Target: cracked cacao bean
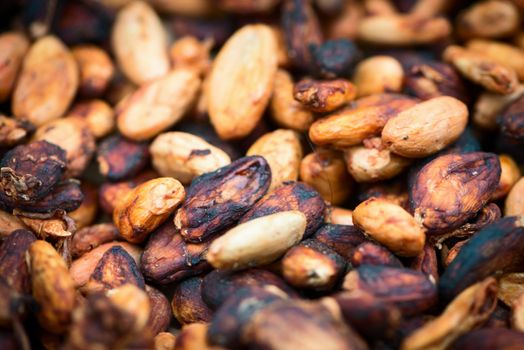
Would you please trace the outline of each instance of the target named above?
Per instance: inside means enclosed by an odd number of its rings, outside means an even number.
[[[66,168],[66,153],[62,148],[46,141],[38,141],[25,145],[21,145],[14,148],[4,155],[0,164],[0,174],[1,178],[0,183],[2,196],[6,204],[13,207],[20,203],[33,203],[37,200],[42,198],[51,192],[56,184],[60,181]]]
[[[497,156],[491,153],[476,152],[464,154],[451,154],[438,157],[423,167],[417,175],[409,192],[411,209],[417,221],[421,223],[430,234],[441,234],[459,227],[481,210],[492,196],[500,179],[500,163]]]
[[[213,172],[204,174],[194,179],[187,191],[186,200],[176,214],[174,221],[177,228],[185,239],[192,242],[200,242],[207,241],[213,236],[234,224],[241,217],[267,192],[271,181],[271,172],[268,164],[261,156],[252,156],[239,159],[232,163]]]

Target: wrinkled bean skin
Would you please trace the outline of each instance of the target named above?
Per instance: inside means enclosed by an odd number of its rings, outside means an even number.
[[[355,251],[359,245],[367,241],[367,239],[361,231],[354,226],[350,225],[325,224],[318,229],[318,231],[311,237],[323,243],[345,258],[347,260],[351,260]]]
[[[51,192],[56,183],[61,179],[66,167],[66,155],[63,149],[46,141],[38,141],[27,145],[21,145],[16,147],[5,154],[0,164],[0,178],[1,194],[5,203],[10,206],[15,206],[19,203],[31,203],[42,198],[46,195]]]
[[[40,213],[51,213],[58,210],[62,210],[69,212],[79,208],[84,198],[79,182],[71,179],[58,184],[52,192],[34,203],[21,204],[16,207],[25,211]]]
[[[306,231],[304,237],[309,237],[319,228],[322,223],[324,211],[326,207],[325,203],[318,193],[308,185],[298,182],[287,182],[281,187],[271,192],[260,200],[246,213],[242,217],[238,223],[242,223],[260,217],[283,211],[294,210],[300,211],[306,215],[307,221]]]
[[[231,226],[259,200],[267,191],[271,182],[271,172],[268,164],[261,156],[251,156],[242,158],[228,165],[213,172],[204,174],[194,179],[187,192],[186,200],[175,216],[175,225],[186,240],[193,242],[201,242],[206,241],[215,234]]]
[[[440,234],[458,227],[464,223],[481,209],[491,197],[499,181],[501,171],[498,156],[489,153],[475,152],[459,155],[450,154],[439,157],[424,166],[418,174],[409,192],[411,209],[415,217],[427,230],[431,234]]]
[[[145,286],[144,279],[131,255],[125,251],[126,250],[119,246],[114,246],[105,252],[95,268],[87,284],[83,289],[88,294],[94,293],[102,291],[106,291],[128,284],[132,284],[144,290]]]

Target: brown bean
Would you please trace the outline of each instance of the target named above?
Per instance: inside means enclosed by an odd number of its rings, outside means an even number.
[[[159,176],[155,171],[146,171],[141,172],[141,173],[130,180],[113,183],[105,183],[100,187],[98,195],[100,207],[106,214],[112,215],[114,209],[119,201],[123,198],[135,187],[147,181],[158,177]]]
[[[370,236],[388,248],[397,255],[404,256],[415,256],[422,251],[425,243],[425,233],[413,216],[399,206],[386,200],[377,198],[371,198],[360,204],[356,207],[353,213],[353,220],[356,226],[360,228]]]
[[[402,350],[406,350],[423,349],[429,346],[435,346],[446,348],[456,339],[482,323],[486,320],[494,309],[496,305],[497,281],[493,278],[487,278],[487,279],[472,286],[465,290],[460,294],[449,304],[441,315],[435,319],[427,323],[403,340],[401,347]]]
[[[0,188],[6,204],[12,206],[16,206],[18,202],[27,203],[33,202],[49,194],[61,178],[65,170],[66,164],[66,155],[63,149],[46,141],[40,141],[18,146],[6,153],[2,159],[0,173],[1,177]],[[34,162],[35,158],[38,162]]]
[[[519,141],[524,140],[524,119],[523,114],[524,102],[524,98],[521,94],[521,96],[514,100],[509,103],[498,117],[498,122],[500,126],[502,135],[507,136],[505,137]]]
[[[190,68],[205,74],[209,71],[211,64],[209,52],[213,45],[213,41],[208,38],[204,41],[200,41],[193,36],[184,36],[175,41],[171,46],[169,50],[169,54],[172,64],[175,68],[184,67]]]
[[[312,112],[307,109],[299,102],[294,99],[293,94],[294,83],[290,74],[286,70],[279,69],[276,74],[275,77],[273,92],[269,105],[272,117],[278,125],[284,128],[292,129],[300,132],[307,131],[312,123],[314,117]]]
[[[14,32],[5,32],[0,37],[0,68],[0,94],[0,102],[4,102],[11,94],[12,92],[26,53],[29,47],[29,43],[26,37],[22,34]]]
[[[0,246],[0,274],[7,285],[13,290],[22,294],[28,294],[31,289],[30,272],[25,260],[27,250],[36,239],[34,235],[30,231],[23,229],[17,229],[10,233],[10,235],[5,238]]]
[[[491,199],[496,200],[505,197],[510,191],[520,178],[521,174],[517,164],[510,155],[501,154],[503,155],[499,155],[499,159],[501,168],[501,174],[499,182],[496,190],[493,194]]]
[[[187,68],[178,68],[142,86],[118,105],[115,111],[117,116],[117,127],[122,135],[132,140],[140,141],[149,139],[170,128],[180,120],[188,111],[197,96],[201,83],[198,72]]]
[[[237,272],[231,272],[215,270],[206,275],[203,280],[202,287],[202,297],[204,301],[211,309],[215,310],[226,301],[228,297],[241,288],[249,286],[264,287],[269,286],[280,290],[290,297],[297,297],[296,292],[282,279],[277,275],[267,270],[254,268]]]
[[[79,84],[78,69],[76,62],[66,46],[57,38],[53,36],[46,36],[33,43],[26,56],[13,94],[12,105],[13,112],[16,117],[23,120],[27,120],[38,127],[50,121],[62,117],[67,110],[75,94]]]
[[[66,331],[71,321],[71,316],[75,302],[75,290],[73,280],[70,275],[65,262],[55,249],[49,243],[39,240],[31,244],[28,251],[32,285],[33,296],[41,308],[37,315],[40,325],[48,331],[53,333],[60,334]]]
[[[423,273],[404,268],[395,268],[391,267],[363,265],[346,275],[343,286],[343,289],[353,292],[366,292],[387,303],[390,303],[398,307],[404,316],[412,316],[420,313],[430,308],[436,304],[437,298],[437,288],[434,282]]]
[[[101,293],[92,295],[87,298],[85,303],[78,308],[69,335],[65,341],[64,347],[71,349],[86,349],[97,347],[108,349],[120,347],[125,347],[132,342],[135,336],[142,334],[147,323],[151,308],[146,293],[133,285],[125,285],[112,291],[106,295]]]
[[[416,104],[416,100],[412,98],[399,95],[374,95],[355,101],[355,107],[351,107],[345,108],[313,123],[309,131],[309,136],[312,142],[320,146],[332,146],[336,148],[343,148],[359,144],[365,139],[370,137],[379,135],[388,119],[394,117],[400,112],[411,107]]]
[[[484,328],[482,329],[474,330],[459,338],[453,345],[453,349],[472,350],[485,350],[494,349],[505,350],[518,349],[524,341],[524,334],[521,332],[500,328]]]
[[[505,216],[520,215],[524,215],[524,195],[523,197],[524,189],[524,177],[521,177],[514,185],[510,191],[506,199],[504,212]]]
[[[186,200],[175,216],[175,225],[180,231],[184,239],[194,242],[201,242],[207,240],[214,235],[231,226],[265,194],[269,187],[271,179],[271,172],[268,164],[261,156],[252,156],[239,159],[229,165],[210,173],[203,174],[194,180],[188,190]]]
[[[497,156],[489,153],[476,152],[463,154],[451,154],[438,157],[423,167],[417,175],[414,184],[410,190],[410,198],[411,208],[417,221],[424,225],[428,232],[437,234],[444,233],[460,226],[475,215],[490,199],[499,181],[500,175],[500,164]]]
[[[310,349],[316,349],[318,344],[323,344],[324,349],[357,349],[362,350],[367,348],[367,344],[338,317],[334,316],[324,305],[317,303],[309,303],[305,301],[282,300],[273,302],[267,307],[258,312],[248,323],[245,333],[246,340],[251,346],[271,350],[279,350],[295,348]],[[290,326],[308,330],[304,334],[290,331]]]
[[[367,17],[360,22],[358,28],[358,38],[371,44],[393,45],[400,46],[427,44],[432,43],[445,38],[449,36],[451,29],[450,23],[444,18],[423,18],[411,15],[396,14],[398,15],[383,15]]]
[[[312,237],[313,238],[323,243],[345,258],[346,260],[350,261],[357,247],[368,240],[366,238],[362,233],[362,232],[352,225],[329,224],[325,224],[316,231]]]
[[[457,99],[447,96],[440,96],[420,103],[412,107],[401,112],[395,117],[387,121],[382,131],[382,139],[387,147],[393,152],[406,157],[420,158],[428,156],[437,152],[448,146],[457,140],[466,128],[468,117],[467,105]]]
[[[157,350],[175,350],[176,336],[168,332],[160,332],[155,336],[154,341],[154,349]]]
[[[73,257],[79,257],[104,243],[110,242],[114,240],[118,240],[120,237],[119,231],[115,225],[111,223],[104,223],[100,224],[97,224],[83,228],[76,232],[72,239],[71,252]]]
[[[145,248],[140,263],[142,272],[147,279],[156,283],[165,284],[173,282],[177,282],[185,278],[199,274],[209,269],[209,265],[205,259],[208,247],[211,242],[207,242],[199,244],[187,243],[176,229],[171,222],[167,222],[151,235]]]
[[[255,314],[275,301],[287,298],[287,295],[278,289],[271,286],[259,287],[261,286],[246,286],[235,291],[214,314],[208,329],[207,338],[211,344],[231,348],[237,348],[242,346],[244,342],[243,335],[245,326]]]
[[[20,219],[15,216],[10,214],[6,211],[0,210],[0,239],[3,239],[8,236],[14,231],[20,229],[25,229],[26,227],[21,221]]]
[[[480,52],[490,57],[501,64],[507,65],[514,69],[520,80],[524,80],[524,55],[520,49],[515,47],[501,42],[477,39],[476,39],[468,42],[466,46],[469,50]]]
[[[244,223],[250,220],[280,212],[292,210],[300,211],[306,216],[307,222],[306,230],[303,237],[309,237],[315,232],[322,223],[325,208],[325,204],[317,192],[305,184],[298,182],[290,182],[283,185],[283,186],[269,193],[258,201],[249,211],[242,216],[239,223]]]
[[[189,184],[196,177],[227,165],[231,162],[230,157],[221,149],[210,144],[203,139],[193,134],[181,132],[166,132],[157,136],[150,147],[150,151],[154,168],[163,176],[170,176],[175,178],[185,184]]]
[[[28,122],[23,120],[19,120],[0,115],[0,147],[12,147],[22,143],[28,138],[30,133],[34,132],[34,127]]]
[[[80,176],[86,169],[95,151],[95,139],[84,119],[73,117],[54,120],[44,124],[37,129],[33,137],[33,141],[39,141],[43,140],[54,144],[66,151],[66,156],[67,168],[66,175],[74,177]]]
[[[328,297],[322,300],[324,303],[328,302],[337,304],[344,319],[347,322],[357,331],[368,339],[372,340],[380,337],[391,338],[401,325],[401,314],[398,308],[368,293],[341,292],[336,294],[332,297]]]
[[[509,36],[519,29],[519,16],[516,6],[511,2],[493,0],[489,0],[473,4],[467,8],[458,16],[456,24],[457,31],[459,36],[464,39],[475,37],[486,38],[497,38]]]
[[[81,96],[90,98],[99,97],[104,93],[114,73],[115,67],[108,54],[102,49],[94,45],[79,45],[72,48],[71,52],[78,65],[80,73],[79,89],[79,93]]]
[[[517,75],[513,69],[499,63],[485,54],[465,49],[459,46],[451,45],[446,48],[443,54],[443,59],[454,66],[464,77],[476,83],[481,85],[490,91],[502,94],[510,94],[516,90],[518,83]]]
[[[140,247],[124,242],[109,242],[101,245],[84,254],[80,257],[72,262],[69,272],[74,282],[75,288],[79,288],[85,285],[88,281],[94,270],[98,264],[104,253],[113,247],[120,246],[123,248],[134,258],[135,262],[139,262],[142,251]]]
[[[198,322],[209,322],[214,314],[205,303],[202,298],[201,292],[203,279],[202,277],[193,277],[185,280],[176,285],[173,295],[171,306],[173,314],[178,321],[183,325]]]
[[[365,242],[357,246],[351,258],[350,262],[353,267],[358,267],[362,265],[389,266],[394,267],[403,267],[402,263],[388,249],[380,245],[370,242]]]
[[[357,182],[372,182],[386,180],[396,176],[406,169],[411,163],[410,159],[398,155],[386,148],[386,145],[381,138],[376,137],[364,140],[364,145],[348,147],[344,153],[344,158],[346,162],[348,171]]]
[[[466,243],[441,276],[439,283],[439,291],[442,298],[449,300],[470,285],[487,277],[492,275],[496,272],[514,272],[522,262],[522,256],[518,253],[524,244],[523,235],[524,230],[521,217],[505,217],[484,228],[472,237]]]
[[[99,170],[101,174],[111,181],[119,181],[131,177],[135,175],[146,166],[149,159],[148,145],[145,143],[134,142],[126,139],[119,135],[113,135],[103,140],[99,145],[97,149],[97,161],[99,166]]]
[[[389,92],[398,92],[402,89],[404,77],[404,71],[400,63],[395,58],[388,56],[372,56],[362,61],[356,66],[353,78],[359,97],[380,93]]]
[[[282,259],[282,273],[285,280],[294,287],[308,289],[323,291],[331,291],[340,282],[342,277],[346,271],[347,264],[343,257],[338,254],[326,245],[314,239],[308,239],[303,241],[289,250]]]
[[[341,153],[327,149],[321,149],[309,154],[303,158],[300,167],[300,177],[302,181],[317,190],[324,200],[329,202],[335,205],[343,203],[350,195],[352,191],[352,180],[347,171],[345,163]]]
[[[311,44],[320,44],[323,40],[319,22],[314,9],[309,1],[305,0],[285,0],[282,10],[281,19],[281,24],[290,58],[294,66],[304,71],[315,72],[315,64],[309,48]]]
[[[120,246],[113,246],[102,255],[88,281],[81,289],[83,293],[87,295],[101,292],[105,292],[118,287],[128,284],[134,285],[141,289],[145,288],[144,279],[139,270],[132,256],[124,249]]]
[[[321,80],[303,79],[295,84],[293,92],[293,95],[296,100],[302,104],[302,106],[316,113],[326,113],[331,112],[345,105],[356,98],[357,89],[352,83],[344,79],[328,80],[323,81]]]
[[[204,323],[192,323],[194,324],[185,325],[182,329],[180,333],[176,338],[175,349],[180,350],[225,350],[219,347],[214,347],[210,345],[206,338],[207,333],[208,325]]]
[[[167,177],[163,177],[148,181],[138,186],[125,196],[117,205],[113,213],[113,221],[118,228],[122,237],[128,241],[134,243],[140,243],[144,241],[148,235],[163,223],[176,209],[183,202],[185,195],[185,190],[178,180]]]
[[[302,148],[299,136],[296,132],[290,130],[280,129],[275,130],[275,131],[265,134],[256,140],[251,146],[246,153],[247,156],[258,155],[263,157],[268,163],[271,170],[272,178],[271,184],[269,190],[282,186],[288,181],[294,181],[298,180],[300,162],[302,158]]]
[[[98,189],[93,185],[87,182],[83,182],[81,185],[81,190],[83,195],[83,199],[81,205],[76,209],[72,211],[67,214],[74,220],[77,231],[87,226],[92,224],[96,218],[96,216],[98,209]]]
[[[166,330],[170,323],[172,318],[170,305],[168,300],[166,296],[159,290],[146,284],[145,289],[148,296],[152,312],[150,314],[147,326],[151,331],[152,334],[155,335]]]
[[[469,94],[464,82],[460,75],[455,71],[451,65],[437,61],[423,59],[421,61],[406,67],[405,88],[409,93],[423,100],[427,100],[439,96],[449,96],[454,97],[466,103],[469,101]]]
[[[126,5],[118,12],[113,27],[111,39],[111,44],[119,66],[127,77],[136,84],[142,84],[165,75],[169,69],[169,60],[167,50],[167,35],[158,16],[154,11],[146,2],[140,1],[135,1]]]
[[[84,119],[86,122],[88,127],[93,135],[98,139],[107,135],[115,128],[115,119],[113,110],[104,100],[94,99],[74,104],[66,116],[71,117],[78,117]]]

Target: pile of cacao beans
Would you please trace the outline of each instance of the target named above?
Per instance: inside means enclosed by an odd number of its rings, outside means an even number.
[[[509,0],[0,0],[0,349],[117,350],[259,350],[461,350],[524,349],[524,69],[524,1]]]

